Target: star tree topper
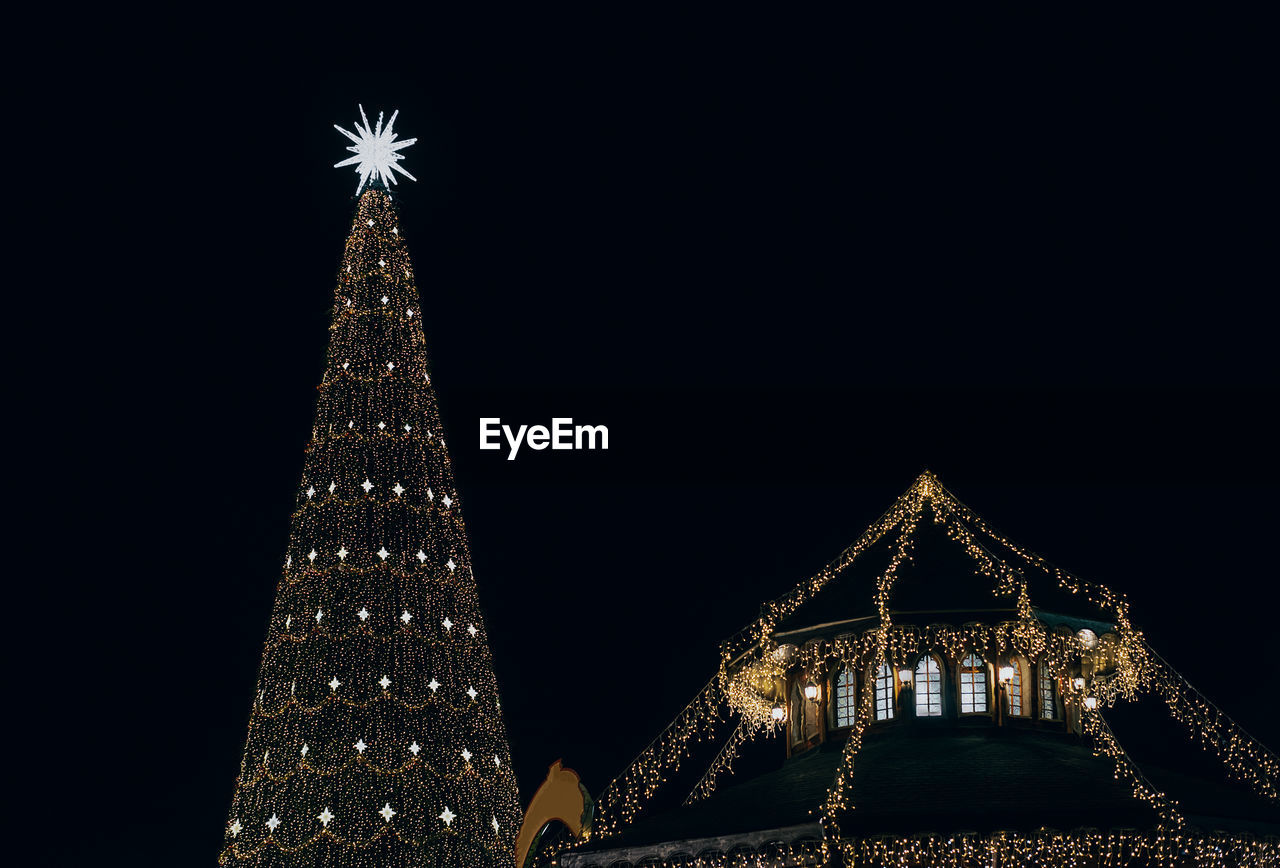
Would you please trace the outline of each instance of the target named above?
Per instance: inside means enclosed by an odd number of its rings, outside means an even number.
[[[357,190],[358,196],[371,176],[388,188],[396,182],[393,171],[400,173],[411,180],[417,180],[397,163],[405,156],[397,152],[415,143],[417,138],[396,142],[392,128],[399,111],[394,111],[385,128],[382,124],[383,116],[380,111],[376,127],[371,128],[362,107],[358,107],[364,125],[355,124],[355,134],[335,124],[335,129],[356,143],[345,148],[357,155],[335,164],[335,168],[352,165],[361,178]]]

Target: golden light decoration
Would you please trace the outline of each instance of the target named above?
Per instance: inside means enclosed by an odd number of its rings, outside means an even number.
[[[644,864],[653,868],[764,868],[777,865],[800,866],[832,865],[838,855],[844,865],[860,868],[990,868],[994,866],[1018,866],[1022,868],[1062,868],[1068,866],[1099,868],[1125,868],[1129,866],[1160,866],[1164,868],[1264,868],[1275,865],[1280,853],[1275,841],[1220,833],[1194,835],[1116,831],[1105,833],[1087,829],[1065,832],[1047,828],[1030,833],[999,832],[989,835],[964,834],[948,836],[926,835],[909,837],[881,836],[845,840],[835,843],[811,840],[768,844],[760,848],[705,853],[673,859],[649,858]]]
[[[615,834],[635,819],[646,804],[679,766],[693,745],[713,739],[720,723],[725,719],[725,704],[718,677],[713,677],[667,728],[644,749],[620,776],[610,782],[596,802],[592,838],[601,838]]]
[[[756,736],[761,727],[751,721],[743,718],[717,754],[706,771],[685,800],[685,805],[707,798],[715,791],[721,777],[732,772],[732,766],[742,745]],[[786,708],[778,704],[775,708],[781,714],[773,718],[774,725],[765,728],[765,732],[771,735],[779,733],[786,718]]]

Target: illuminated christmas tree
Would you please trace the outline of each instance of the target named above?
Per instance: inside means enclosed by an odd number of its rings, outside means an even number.
[[[484,620],[480,612],[466,536],[427,361],[418,291],[390,191],[401,153],[414,139],[396,142],[391,121],[371,128],[361,109],[363,124],[350,137],[356,156],[337,165],[355,165],[360,178],[358,206],[338,276],[328,355],[284,566],[268,631],[221,863],[263,865],[388,866],[511,866],[520,812]]]

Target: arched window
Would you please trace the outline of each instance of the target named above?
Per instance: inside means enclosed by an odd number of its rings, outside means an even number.
[[[855,680],[852,670],[844,669],[838,673],[834,683],[833,700],[835,727],[848,727],[854,725],[856,716],[855,689]]]
[[[1029,712],[1027,698],[1024,692],[1029,682],[1028,665],[1025,659],[1016,655],[1010,659],[1009,664],[1012,670],[1012,677],[1007,686],[1008,702],[1008,711],[1011,716],[1026,716]]]
[[[931,655],[926,655],[918,661],[915,672],[915,681],[916,713],[917,717],[942,717],[942,689],[941,668],[936,658]]]
[[[1057,705],[1055,685],[1055,680],[1049,671],[1047,665],[1041,664],[1039,670],[1040,715],[1042,719],[1049,720],[1057,719]]]
[[[895,696],[894,673],[887,663],[882,663],[877,672],[875,682],[875,709],[877,721],[893,719],[895,710]]]
[[[986,664],[978,655],[970,654],[961,662],[960,673],[960,710],[962,714],[983,713],[988,712]]]

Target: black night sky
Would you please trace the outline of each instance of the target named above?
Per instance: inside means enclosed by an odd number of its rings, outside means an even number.
[[[1274,156],[1266,72],[1246,38],[1249,22],[917,20],[910,25],[794,18],[606,17],[547,13],[397,25],[357,21],[325,37],[264,23],[192,21],[154,38],[139,22],[102,22],[117,38],[87,38],[44,93],[12,115],[51,139],[64,170],[21,204],[40,227],[36,336],[15,320],[47,463],[18,469],[38,480],[35,585],[40,615],[10,598],[32,640],[7,678],[18,704],[48,693],[47,720],[21,727],[45,821],[93,826],[46,840],[44,860],[208,866],[219,851],[325,351],[332,287],[354,204],[355,172],[331,169],[347,144],[331,125],[396,107],[412,173],[397,198],[423,301],[424,321],[524,800],[558,757],[598,793],[715,672],[718,642],[849,544],[926,467],[994,526],[1067,569],[1130,594],[1135,621],[1174,666],[1268,745],[1280,745],[1275,669],[1275,501]],[[479,416],[533,425],[561,415],[610,427],[608,453],[523,452],[515,462],[477,448]],[[131,139],[135,123],[155,131],[151,143]]]

